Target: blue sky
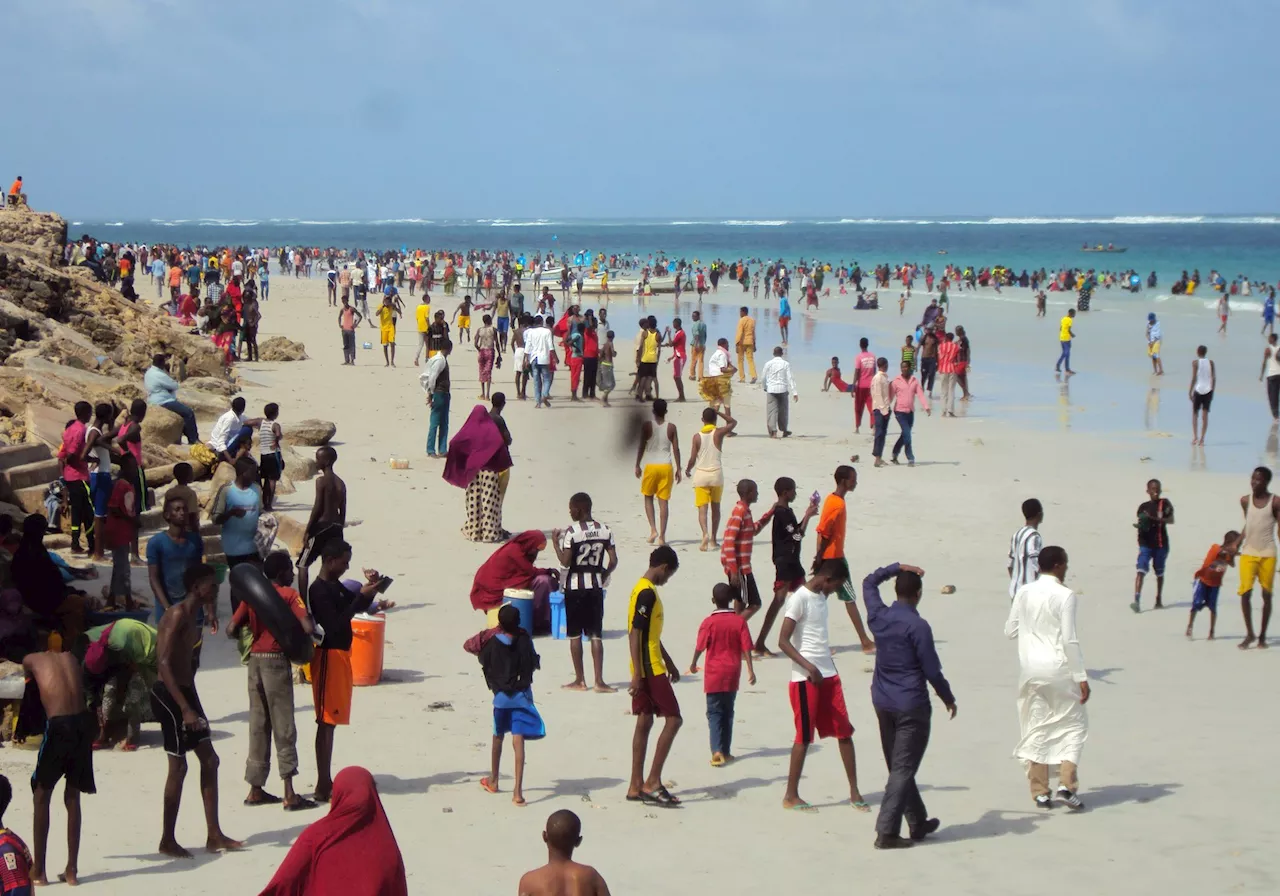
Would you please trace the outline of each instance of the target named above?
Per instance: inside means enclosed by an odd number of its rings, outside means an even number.
[[[10,86],[0,163],[26,178],[33,204],[83,218],[694,217],[1228,213],[1280,211],[1273,59],[1280,4],[1265,0],[668,0],[433,3],[417,0],[7,0],[0,65]]]

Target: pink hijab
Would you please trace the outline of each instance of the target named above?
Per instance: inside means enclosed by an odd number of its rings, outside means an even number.
[[[449,443],[443,477],[447,482],[460,488],[467,488],[481,470],[500,472],[510,468],[513,463],[501,432],[484,405],[476,405],[465,423]]]

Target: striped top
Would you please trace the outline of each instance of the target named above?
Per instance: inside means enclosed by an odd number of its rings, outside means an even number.
[[[1009,588],[1009,596],[1013,598],[1019,588],[1036,580],[1039,572],[1038,559],[1042,546],[1041,534],[1033,527],[1024,525],[1012,536],[1009,557],[1011,574]]]
[[[271,420],[263,419],[259,428],[259,447],[261,455],[268,455],[276,453],[279,449],[278,441],[276,438],[274,428],[277,422]]]

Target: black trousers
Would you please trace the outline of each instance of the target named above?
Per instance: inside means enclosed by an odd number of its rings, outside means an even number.
[[[88,482],[78,481],[66,481],[69,495],[72,543],[77,548],[81,546],[81,533],[85,538],[84,545],[89,551],[93,551],[95,544],[94,510]]]
[[[582,389],[582,396],[585,398],[596,398],[596,392],[599,358],[584,358]]]
[[[905,815],[909,828],[915,828],[927,820],[927,812],[916,784],[915,777],[926,751],[931,727],[931,709],[926,707],[908,712],[898,712],[876,709],[882,747],[889,775],[876,824],[876,833],[884,835],[900,835],[902,821]]]
[[[1266,382],[1269,404],[1273,418],[1280,419],[1280,375],[1267,376]]]

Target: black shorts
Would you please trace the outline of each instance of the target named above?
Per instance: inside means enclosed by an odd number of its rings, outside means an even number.
[[[319,559],[324,548],[330,541],[341,540],[344,534],[344,528],[336,523],[323,526],[307,539],[300,554],[297,564],[299,568],[309,568],[315,561]]]
[[[1213,390],[1203,394],[1194,392],[1192,394],[1192,406],[1193,414],[1201,410],[1208,412],[1210,409],[1213,397]]]
[[[282,453],[278,451],[268,454],[261,455],[259,466],[261,481],[277,482],[281,479],[283,471]]]
[[[657,371],[657,362],[639,362],[637,366],[637,377],[656,377]]]
[[[182,711],[163,682],[157,681],[151,691],[151,708],[161,727],[165,752],[171,756],[180,757],[193,750],[200,744],[211,740],[207,719],[194,687],[185,687],[181,689],[185,699],[198,716],[206,722],[205,727],[195,730],[188,730],[183,726]]]
[[[757,608],[762,605],[761,597],[753,573],[745,573],[741,575],[740,594],[737,599],[748,607]]]
[[[565,592],[564,602],[567,632],[568,638],[579,638],[583,635],[595,639],[602,637],[603,631],[604,593],[603,589],[587,589]]]
[[[92,743],[98,731],[94,714],[86,713],[54,717],[47,720],[44,735],[31,781],[33,790],[38,786],[46,790],[51,790],[65,776],[67,788],[90,794],[96,793],[96,789],[92,760]]]

